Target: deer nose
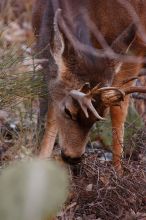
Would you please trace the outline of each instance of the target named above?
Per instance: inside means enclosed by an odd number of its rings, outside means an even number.
[[[75,165],[81,162],[83,158],[83,155],[79,157],[72,158],[72,157],[66,155],[62,149],[61,154],[61,156],[64,162],[65,162],[71,165]]]

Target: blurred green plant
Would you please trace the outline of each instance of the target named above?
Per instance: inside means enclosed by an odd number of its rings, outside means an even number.
[[[66,171],[62,168],[56,163],[52,161],[44,161],[33,159],[33,160],[21,162],[18,162],[4,169],[3,170],[0,176],[0,220],[41,220],[48,219],[55,215],[59,211],[66,199],[68,194],[68,177]]]

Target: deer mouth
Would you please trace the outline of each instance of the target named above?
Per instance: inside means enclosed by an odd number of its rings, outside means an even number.
[[[73,157],[75,158],[66,155],[62,149],[61,151],[61,156],[64,162],[70,165],[75,165],[81,163],[82,160],[84,156],[84,154],[79,157]]]

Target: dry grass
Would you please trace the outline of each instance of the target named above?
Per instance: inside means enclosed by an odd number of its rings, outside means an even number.
[[[71,181],[72,185],[72,189],[69,200],[67,202],[65,207],[59,215],[58,218],[60,220],[90,220],[120,220],[135,220],[133,219],[142,220],[146,220],[146,172],[145,165],[138,162],[132,162],[128,163],[126,160],[123,164],[124,170],[124,176],[122,177],[118,176],[110,163],[103,163],[98,160],[98,155],[94,154],[89,156],[85,158],[80,166],[71,169],[72,177]],[[76,172],[76,175],[72,174]]]

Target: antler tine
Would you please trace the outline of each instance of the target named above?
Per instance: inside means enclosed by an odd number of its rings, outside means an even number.
[[[119,92],[123,95],[125,95],[123,91],[119,88],[113,87],[102,87],[104,88],[100,88],[98,92],[101,93],[105,91],[107,91],[111,90]]]
[[[100,116],[94,107],[92,103],[92,98],[87,95],[86,94],[81,92],[78,90],[72,90],[69,95],[75,100],[78,102],[86,117],[89,118],[88,110],[90,110],[97,119],[102,120],[106,120]]]
[[[116,91],[122,94],[121,95],[121,96],[125,96],[125,95],[124,91],[119,88],[113,87],[104,87],[100,88],[100,84],[99,84],[93,88],[87,95],[91,97],[92,97],[96,95],[103,93],[101,92],[110,91],[111,90]]]
[[[100,87],[100,84],[98,84],[94,87],[93,87],[87,95],[91,97],[93,97],[96,93],[97,95]]]

